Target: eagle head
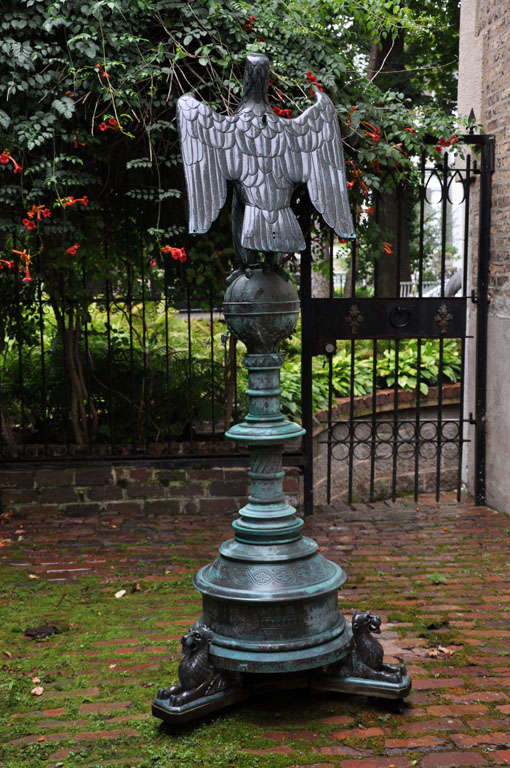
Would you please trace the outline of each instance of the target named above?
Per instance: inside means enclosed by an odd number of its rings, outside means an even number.
[[[269,74],[269,59],[265,55],[257,53],[250,53],[247,57],[245,65],[242,103],[259,103],[266,104]]]

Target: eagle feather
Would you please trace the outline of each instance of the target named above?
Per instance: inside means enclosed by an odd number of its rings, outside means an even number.
[[[185,94],[178,100],[177,111],[189,205],[189,233],[207,232],[227,201],[227,181],[235,182],[238,201],[245,207],[242,231],[236,235],[242,248],[255,251],[292,252],[305,250],[304,238],[296,218],[290,207],[292,194],[298,184],[305,183],[313,206],[340,238],[355,237],[348,200],[341,136],[337,116],[331,100],[322,92],[316,92],[316,102],[295,119],[281,118],[273,113],[266,103],[262,112],[253,110],[250,104],[243,104],[233,116],[222,116],[190,94]]]

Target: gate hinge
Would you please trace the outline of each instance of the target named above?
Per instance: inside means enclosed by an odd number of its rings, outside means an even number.
[[[468,420],[470,425],[476,425],[477,422],[473,415],[473,412],[469,412],[469,415]]]
[[[495,135],[487,135],[483,138],[487,140],[483,143],[480,161],[480,165],[479,166],[478,161],[475,157],[473,164],[472,169],[473,176],[480,176],[483,172],[494,173],[495,169]],[[475,181],[472,176],[470,181]]]
[[[473,289],[471,293],[471,299],[472,303],[477,304],[479,300],[478,297],[477,293],[475,289]]]
[[[486,155],[482,154],[482,169],[492,174],[495,170],[495,135],[489,135],[488,138],[487,150]],[[485,159],[485,163],[483,162]]]

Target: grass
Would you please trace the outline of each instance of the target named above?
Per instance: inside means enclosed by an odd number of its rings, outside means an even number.
[[[354,552],[341,557],[350,576],[340,598],[343,612],[370,608],[382,613],[400,638],[413,638],[425,653],[414,659],[413,678],[460,678],[459,687],[425,691],[425,699],[398,717],[383,703],[348,697],[272,691],[271,696],[254,699],[210,721],[176,734],[166,732],[149,712],[156,689],[175,680],[180,656],[179,638],[200,614],[200,599],[190,582],[203,557],[190,547],[176,555],[163,528],[148,537],[145,525],[118,527],[115,538],[101,539],[105,555],[104,573],[60,583],[30,576],[29,566],[21,566],[37,554],[37,540],[28,533],[25,539],[4,546],[0,563],[0,655],[2,670],[0,681],[0,761],[2,768],[253,768],[283,768],[328,763],[339,767],[346,756],[319,752],[322,747],[339,746],[379,754],[383,751],[382,736],[363,737],[363,728],[382,727],[387,738],[406,737],[406,724],[417,718],[427,723],[426,707],[430,704],[453,705],[450,698],[485,691],[504,691],[504,680],[497,671],[504,662],[505,636],[482,639],[490,615],[496,618],[494,628],[503,627],[504,611],[482,601],[496,596],[500,585],[490,579],[503,568],[508,557],[501,540],[507,522],[486,513],[481,526],[470,524],[471,511],[459,517],[452,507],[421,516],[421,537],[407,526],[401,542],[389,535],[385,540],[386,553],[380,551],[379,533],[353,536]],[[55,550],[55,559],[70,554],[79,562],[93,552],[93,545],[66,548],[67,537],[80,530],[53,522],[53,541],[41,545]],[[25,629],[51,620],[62,632],[38,643],[24,636]],[[344,729],[357,731],[342,738],[340,725],[323,722],[325,717],[341,714],[349,719]],[[487,715],[504,724],[504,717],[498,706],[505,698],[487,702]],[[429,657],[426,649],[454,644],[452,656]],[[444,608],[442,603],[453,603],[469,589],[471,599],[458,611]],[[483,632],[479,643],[466,642],[466,626]],[[152,561],[135,549],[146,541],[154,548]],[[37,675],[44,689],[42,696],[30,695]],[[480,729],[466,721],[466,732],[476,736]],[[201,532],[204,545],[218,534]],[[397,527],[389,509],[385,525]],[[91,711],[87,704],[106,705],[101,711]],[[293,748],[290,754],[273,751],[281,746]],[[423,755],[410,750],[410,764]],[[320,523],[320,509],[309,527]],[[114,596],[120,588],[127,591],[121,599]],[[99,734],[99,738],[82,738],[85,733]],[[269,750],[261,755],[245,750]],[[480,569],[480,555],[487,555]]]
[[[0,595],[3,619],[0,631],[3,677],[0,687],[0,740],[4,745],[0,758],[3,768],[39,768],[62,749],[72,751],[50,763],[71,768],[93,765],[98,768],[121,765],[145,768],[228,768],[279,768],[289,764],[289,754],[258,755],[245,753],[244,749],[269,749],[277,744],[263,735],[263,729],[282,725],[290,728],[315,729],[320,744],[330,744],[329,729],[313,722],[317,716],[317,702],[282,693],[273,699],[283,714],[269,720],[263,701],[255,701],[179,735],[168,734],[150,714],[150,703],[158,687],[176,679],[180,645],[178,637],[172,640],[163,637],[181,635],[200,613],[200,603],[190,581],[193,565],[188,562],[191,571],[159,581],[140,579],[140,590],[132,591],[134,579],[120,579],[107,582],[89,576],[66,584],[41,579],[30,579],[25,568],[0,567]],[[62,632],[37,642],[24,636],[24,629],[45,623],[48,619],[56,623]],[[75,738],[86,731],[122,731],[113,740],[79,741]],[[313,761],[312,744],[297,739],[293,758],[303,763]],[[129,701],[129,709],[118,706],[106,712],[86,712],[81,708],[88,703],[112,704]],[[45,739],[33,744],[11,743],[33,733]],[[34,676],[39,677],[45,692],[39,697],[31,694]],[[128,593],[118,600],[113,594],[123,588]],[[132,655],[118,652],[131,646]],[[57,709],[58,713],[43,715],[43,711]],[[161,647],[167,645],[169,654],[161,653]],[[132,669],[143,663],[147,668]],[[129,721],[118,721],[127,714]],[[104,644],[118,639],[118,644]]]

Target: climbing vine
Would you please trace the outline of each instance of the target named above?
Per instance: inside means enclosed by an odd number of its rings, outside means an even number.
[[[101,231],[111,241],[136,216],[137,229],[153,254],[160,260],[162,245],[177,247],[184,231],[182,185],[175,121],[175,98],[191,89],[223,111],[232,111],[239,102],[243,61],[247,50],[263,50],[272,58],[271,97],[276,111],[290,117],[309,105],[316,89],[325,89],[335,102],[342,125],[352,193],[362,202],[379,183],[381,168],[401,168],[420,145],[425,132],[436,132],[447,140],[452,133],[447,118],[430,103],[410,103],[403,92],[383,90],[365,74],[367,52],[372,42],[405,28],[414,39],[426,36],[433,19],[413,14],[402,2],[339,0],[245,2],[129,0],[77,1],[10,0],[3,14],[3,36],[0,45],[0,69],[3,87],[0,97],[0,169],[3,181],[0,196],[5,211],[0,222],[0,231],[23,239],[44,273],[45,250],[52,264],[70,265],[64,257],[68,247]],[[27,228],[20,213],[36,205],[51,211],[43,222]],[[88,198],[87,211],[68,204],[66,200]]]
[[[289,119],[311,104],[317,89],[326,91],[335,104],[342,129],[351,197],[360,221],[360,235],[380,249],[393,247],[378,234],[371,217],[373,192],[380,187],[385,172],[408,173],[427,133],[434,133],[445,142],[431,152],[439,155],[455,133],[450,116],[435,103],[434,94],[420,86],[420,98],[379,82],[377,75],[366,74],[370,49],[381,40],[393,40],[404,31],[415,47],[430,40],[442,20],[440,0],[427,2],[428,16],[402,0],[255,0],[53,0],[5,0],[0,45],[0,352],[12,325],[8,312],[13,300],[11,274],[22,275],[15,304],[25,306],[28,318],[36,296],[31,279],[39,277],[54,314],[72,387],[71,408],[75,440],[84,442],[96,414],[84,414],[87,390],[83,375],[80,346],[96,279],[116,285],[130,269],[136,278],[142,270],[151,272],[156,289],[164,271],[166,285],[188,285],[209,290],[222,282],[232,256],[227,213],[223,214],[210,234],[194,241],[187,237],[183,179],[175,120],[175,102],[182,93],[192,90],[220,111],[232,112],[239,103],[246,51],[264,51],[272,61],[270,96],[275,112]]]

